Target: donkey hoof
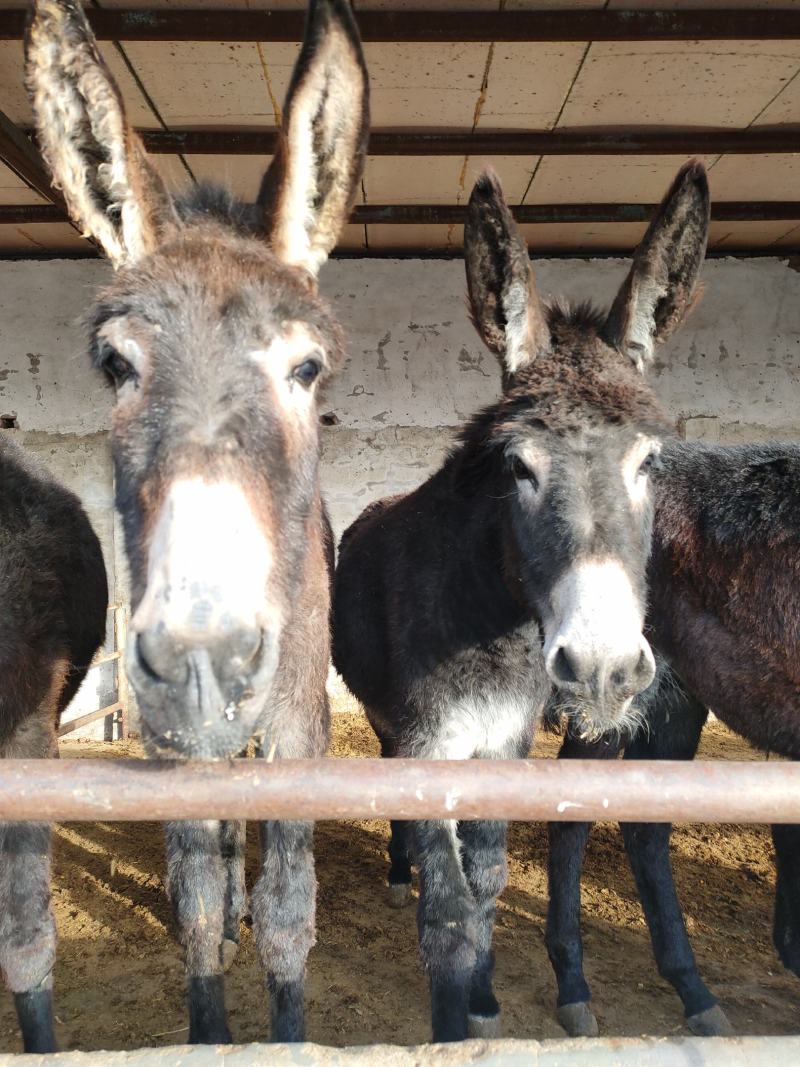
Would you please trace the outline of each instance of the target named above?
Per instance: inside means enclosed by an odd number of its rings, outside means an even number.
[[[717,1004],[702,1012],[687,1017],[686,1021],[689,1028],[695,1036],[733,1036],[735,1032],[722,1008]]]
[[[236,956],[239,946],[237,942],[229,938],[223,940],[221,953],[222,957],[222,966],[223,972],[227,973],[230,969]]]
[[[597,1021],[587,1002],[579,1002],[557,1007],[557,1020],[562,1027],[570,1037],[596,1037],[600,1033]]]
[[[405,907],[411,900],[411,883],[389,883],[388,890],[388,902],[390,907],[398,909]]]
[[[489,1040],[501,1037],[500,1012],[490,1016],[478,1015],[470,1013],[468,1016],[467,1031],[468,1038],[475,1039],[482,1039]]]

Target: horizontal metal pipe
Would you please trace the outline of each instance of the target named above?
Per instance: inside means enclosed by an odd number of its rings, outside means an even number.
[[[629,203],[621,204],[596,203],[592,204],[538,204],[511,206],[512,213],[518,222],[527,224],[600,222],[609,223],[648,222],[658,205]],[[466,205],[414,204],[364,204],[356,206],[351,214],[350,221],[355,224],[427,225],[460,225],[465,222]],[[713,221],[800,221],[800,201],[742,202],[715,202],[710,209]],[[0,224],[20,225],[63,221],[66,217],[63,209],[47,204],[0,205]]]
[[[786,762],[624,762],[532,760],[516,761],[471,760],[459,761],[327,759],[319,760],[240,760],[192,763],[151,760],[0,760],[0,820],[110,821],[218,818],[233,819],[457,819],[666,821],[689,822],[800,822],[800,765]]]
[[[706,128],[674,130],[646,129],[637,131],[597,129],[585,131],[479,131],[423,129],[405,130],[372,130],[367,152],[374,156],[483,156],[516,155],[530,156],[581,155],[692,155],[793,153],[800,151],[800,125],[779,125],[739,130],[710,130]],[[173,129],[140,131],[147,150],[154,154],[177,154],[272,155],[277,143],[277,130],[256,128],[244,130]]]
[[[792,10],[574,10],[517,11],[357,11],[357,21],[364,42],[445,43],[508,41],[513,42],[722,40],[788,40],[800,38],[800,13]],[[167,9],[101,10],[88,7],[87,16],[99,40],[154,41],[296,42],[302,39],[304,22],[303,10],[181,10]],[[0,39],[18,39],[24,34],[25,10],[13,9],[0,12]]]

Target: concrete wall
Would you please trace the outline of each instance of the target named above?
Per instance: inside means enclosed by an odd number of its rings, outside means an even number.
[[[323,272],[322,287],[335,303],[349,339],[345,371],[328,389],[320,410],[334,414],[339,423],[323,430],[324,483],[337,535],[371,499],[416,485],[438,464],[456,428],[469,413],[498,395],[499,377],[494,359],[480,344],[466,316],[463,263],[456,261],[346,261],[331,262]],[[79,319],[96,289],[108,276],[108,267],[100,261],[0,262],[0,415],[16,416],[21,437],[84,501],[103,543],[114,599],[124,595],[121,542],[112,507],[112,480],[107,431],[113,394],[100,375],[90,369]],[[780,259],[710,260],[704,268],[706,295],[684,330],[659,352],[652,379],[667,409],[679,417],[687,438],[723,441],[786,438],[800,436],[800,274]],[[622,260],[567,260],[536,263],[540,292],[609,304],[628,267]],[[69,713],[74,716],[106,703],[113,688],[113,669],[95,670]]]

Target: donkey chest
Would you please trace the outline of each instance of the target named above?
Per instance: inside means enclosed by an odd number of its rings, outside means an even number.
[[[425,703],[432,713],[417,718],[414,747],[433,758],[463,759],[475,756],[496,757],[516,755],[529,741],[549,688],[544,671],[538,630],[514,634],[498,646],[468,650],[444,667],[425,693]]]

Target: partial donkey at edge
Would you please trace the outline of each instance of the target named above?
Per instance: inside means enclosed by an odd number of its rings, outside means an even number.
[[[100,544],[78,499],[7,435],[0,433],[0,595],[4,607],[0,620],[0,759],[56,758],[58,720],[79,689],[95,654],[105,638],[108,595],[105,568]],[[56,949],[56,930],[50,902],[50,824],[5,822],[0,824],[0,971],[14,998],[26,1053],[55,1051],[53,977]]]

